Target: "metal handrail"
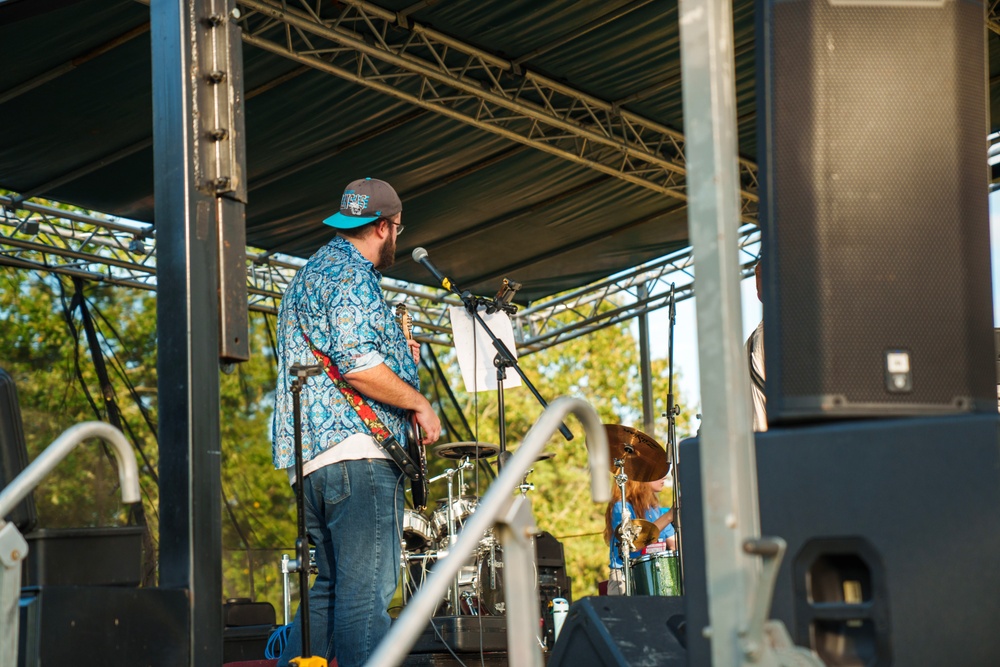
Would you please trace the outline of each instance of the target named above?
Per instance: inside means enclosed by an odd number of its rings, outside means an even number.
[[[536,532],[530,512],[530,500],[514,493],[548,441],[569,413],[575,414],[584,426],[591,476],[591,494],[595,503],[602,503],[610,500],[609,455],[606,432],[594,408],[580,398],[562,397],[552,402],[529,431],[514,455],[509,459],[470,519],[466,523],[457,543],[451,547],[448,556],[438,563],[416,596],[412,598],[387,635],[365,664],[372,667],[400,665],[429,621],[456,574],[477,547],[484,533],[499,519],[501,543],[504,549],[507,608],[508,656],[510,663],[526,667],[542,667],[542,658],[536,636],[537,597],[533,594],[535,556],[530,537]]]
[[[97,437],[105,440],[115,448],[123,503],[138,503],[140,499],[137,464],[130,445],[121,431],[104,422],[91,421],[78,424],[67,429],[9,484],[0,493],[0,521],[29,493],[79,444],[88,439]]]
[[[5,522],[3,518],[29,493],[81,442],[97,437],[107,441],[116,451],[116,458],[123,502],[134,503],[140,500],[137,464],[130,445],[121,432],[107,423],[91,421],[75,425],[66,430],[27,467],[0,492],[0,667],[17,664],[19,627],[18,594],[21,581],[22,563],[28,552],[28,545],[14,524]]]

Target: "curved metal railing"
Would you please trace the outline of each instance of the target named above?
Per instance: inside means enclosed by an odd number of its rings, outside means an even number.
[[[508,651],[509,664],[527,667],[542,667],[542,657],[536,636],[538,604],[533,585],[535,556],[530,538],[537,532],[531,512],[531,505],[526,496],[513,494],[551,437],[568,414],[573,413],[580,419],[585,431],[591,475],[591,494],[594,502],[601,503],[610,500],[609,452],[605,430],[595,410],[582,399],[564,397],[553,401],[526,435],[516,453],[509,459],[470,519],[466,523],[459,539],[446,558],[439,562],[419,591],[411,600],[366,665],[382,667],[400,665],[432,617],[438,604],[462,566],[477,547],[484,533],[496,522],[504,552],[505,586]]]
[[[22,564],[28,550],[27,544],[14,524],[5,522],[3,518],[29,493],[80,443],[91,438],[100,438],[108,442],[115,450],[123,502],[134,503],[140,500],[137,464],[130,445],[121,432],[104,422],[85,422],[73,426],[66,430],[27,467],[0,492],[0,665],[4,666],[17,664],[19,615],[18,608]]]

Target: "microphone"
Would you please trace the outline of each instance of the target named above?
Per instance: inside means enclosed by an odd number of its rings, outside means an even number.
[[[428,252],[422,247],[417,247],[412,252],[411,256],[414,261],[424,266],[445,289],[458,294],[458,290],[448,277],[444,276],[428,258]]]

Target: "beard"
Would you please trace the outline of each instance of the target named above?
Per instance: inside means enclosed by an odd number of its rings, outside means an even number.
[[[390,233],[381,246],[379,250],[378,262],[376,268],[381,271],[390,268],[394,263],[394,259],[396,248],[394,233]]]

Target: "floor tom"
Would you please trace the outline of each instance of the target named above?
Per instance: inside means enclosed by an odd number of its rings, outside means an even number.
[[[634,595],[679,596],[681,591],[679,556],[677,551],[664,551],[642,556],[632,561],[631,573]]]

